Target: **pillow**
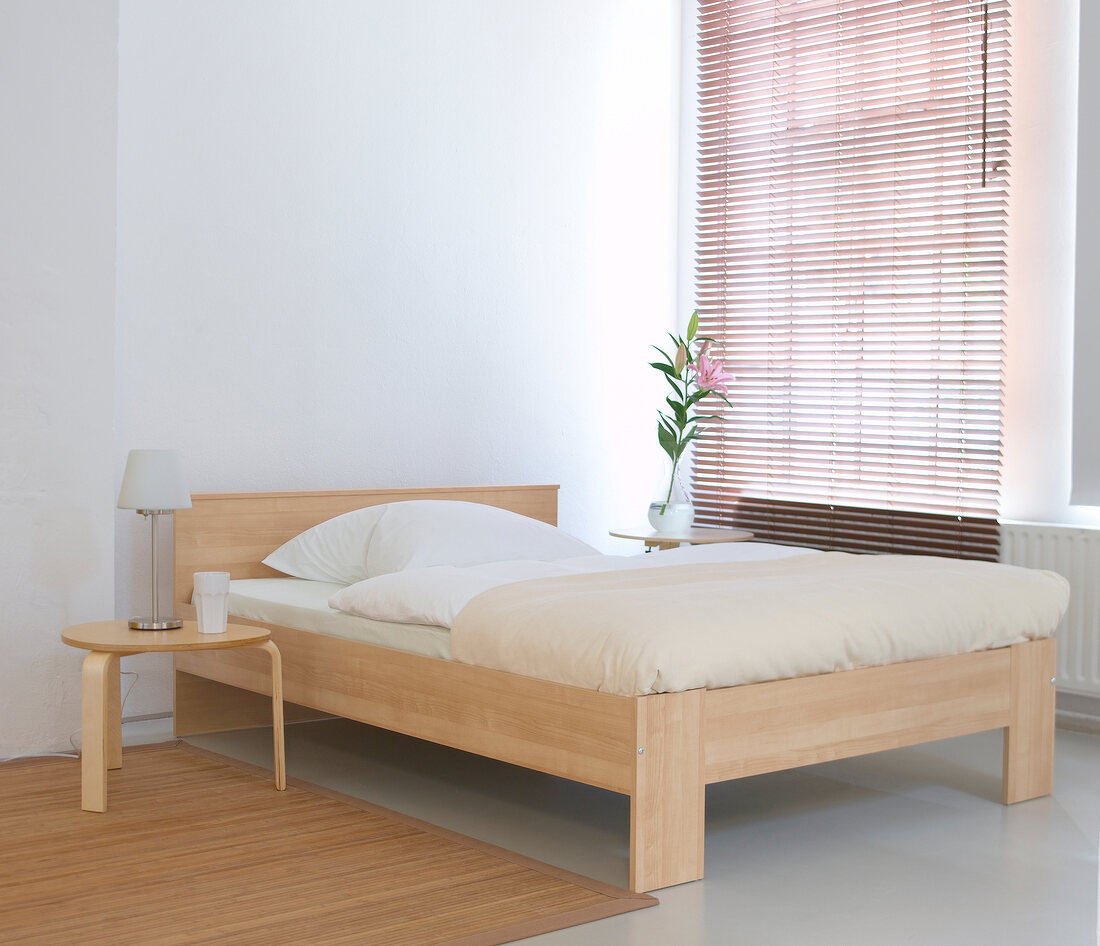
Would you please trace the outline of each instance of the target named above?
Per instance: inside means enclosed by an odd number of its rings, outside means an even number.
[[[465,566],[505,560],[531,560],[546,561],[596,554],[597,550],[549,524],[485,504],[442,500],[416,500],[369,507],[339,516],[302,533],[264,559],[265,564],[294,577],[351,584],[371,577],[410,569],[443,565]]]
[[[318,581],[336,582],[347,585],[369,578],[366,571],[367,552],[373,532],[387,507],[380,505],[368,507],[343,514],[313,527],[290,540],[265,558],[263,563],[290,576]]]
[[[470,502],[421,500],[390,504],[374,529],[367,555],[367,572],[370,577],[409,569],[443,565],[462,566],[509,560],[533,560],[546,561],[599,553],[592,547],[549,524],[492,506]]]

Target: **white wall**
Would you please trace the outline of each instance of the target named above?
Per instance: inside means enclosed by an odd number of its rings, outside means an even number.
[[[174,446],[183,450],[195,491],[560,482],[562,527],[608,549],[607,528],[641,520],[657,476],[653,412],[663,395],[647,351],[676,321],[676,219],[680,26],[679,0],[477,0],[277,2],[266,0],[122,0],[120,25],[116,477],[130,447]],[[147,609],[147,526],[134,514],[118,513],[119,613]],[[145,670],[126,712],[167,710],[170,684],[165,661],[142,657],[131,664]]]
[[[0,758],[35,749],[69,749],[68,735],[79,726],[81,652],[62,645],[59,634],[66,625],[111,616],[113,607],[113,356],[117,3],[76,0],[6,0],[0,7],[0,182],[0,537]]]
[[[1009,234],[1005,420],[1002,515],[1008,519],[1100,526],[1100,508],[1070,504],[1071,446],[1074,357],[1074,248],[1077,128],[1078,0],[1030,0],[1013,4],[1013,91],[1010,218]],[[1080,364],[1090,364],[1089,340],[1083,341]]]
[[[1097,96],[1100,92],[1100,59],[1093,53],[1100,45],[1100,2],[1089,0],[1081,5],[1079,49],[1083,51],[1079,66],[1078,124],[1076,217],[1074,323],[1076,353],[1074,379],[1073,444],[1073,501],[1100,503],[1100,374],[1097,369],[1100,340],[1100,181],[1095,172],[1100,160],[1100,123],[1096,122]]]

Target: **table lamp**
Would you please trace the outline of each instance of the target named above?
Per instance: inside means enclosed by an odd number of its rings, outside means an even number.
[[[137,617],[129,620],[129,628],[141,630],[164,630],[181,628],[182,619],[160,616],[158,598],[158,520],[161,515],[169,514],[178,509],[191,507],[190,495],[184,478],[181,454],[176,450],[131,450],[128,456],[117,503],[119,509],[133,509],[143,516],[152,517],[152,617]]]

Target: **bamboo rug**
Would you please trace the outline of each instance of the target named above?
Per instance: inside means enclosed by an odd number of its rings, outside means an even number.
[[[269,772],[189,746],[169,744],[125,749],[123,769],[108,774],[108,811],[100,814],[80,810],[80,762],[61,758],[26,759],[0,764],[0,941],[49,946],[193,946],[197,944],[285,946],[335,946],[339,944],[498,944],[654,905],[657,899],[612,887],[323,788],[290,778],[286,792],[276,792]]]

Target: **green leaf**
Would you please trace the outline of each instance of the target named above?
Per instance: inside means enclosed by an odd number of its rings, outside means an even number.
[[[668,428],[659,420],[658,425],[658,442],[672,460],[676,461],[676,445],[677,439],[673,431]]]
[[[677,440],[679,436],[674,419],[663,414],[659,414],[661,420],[660,424],[663,428],[668,439]]]
[[[698,311],[694,310],[690,319],[687,330],[687,339],[689,342],[695,339],[698,329]]]
[[[671,365],[658,362],[650,362],[650,366],[658,370],[663,372],[667,375],[673,375],[673,368]]]

